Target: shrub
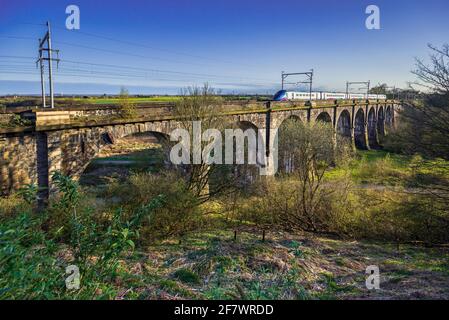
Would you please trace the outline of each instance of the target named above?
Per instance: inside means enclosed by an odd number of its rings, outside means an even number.
[[[8,197],[0,197],[0,218],[6,218],[4,217],[14,216],[20,213],[30,211],[31,207],[30,204],[25,201],[22,197],[17,194],[15,194]]]
[[[65,290],[64,281],[65,270],[56,258],[57,245],[54,241],[47,239],[40,227],[41,220],[34,218],[28,213],[23,213],[7,219],[2,219],[0,225],[0,274],[0,299],[52,299],[61,298]]]
[[[131,176],[125,186],[119,186],[112,194],[116,193],[121,198],[121,202],[128,212],[132,212],[139,206],[162,194],[165,200],[163,205],[157,209],[144,219],[140,230],[141,234],[141,241],[146,241],[150,242],[160,239],[172,236],[182,236],[187,232],[196,229],[201,225],[203,220],[199,206],[198,198],[188,187],[184,179],[173,173],[163,172],[159,174],[143,173],[138,173]]]
[[[57,172],[52,176],[59,194],[52,201],[49,211],[35,215],[29,211],[13,215],[0,217],[0,288],[0,298],[13,299],[54,299],[67,298],[90,299],[98,297],[113,298],[116,294],[113,283],[120,271],[120,260],[127,251],[133,250],[139,237],[139,229],[144,218],[151,216],[154,210],[163,205],[163,198],[157,196],[133,209],[131,214],[120,208],[115,209],[109,219],[100,223],[90,208],[80,206],[84,195],[78,191],[78,185],[69,178]],[[65,269],[69,264],[78,266],[81,273],[81,289],[76,292],[69,292],[65,285],[66,274]],[[65,229],[65,237],[56,236],[45,231],[49,221],[53,221],[54,214],[61,216],[60,227]],[[99,288],[103,288],[101,296],[98,292]]]
[[[130,99],[128,90],[124,88],[122,88],[120,92],[119,103],[120,116],[123,118],[128,118],[126,119],[132,118],[136,118],[137,116],[137,109],[135,104]]]
[[[432,244],[447,243],[449,240],[449,213],[437,202],[423,194],[418,194],[402,193],[384,190],[383,192],[379,191],[359,190],[357,198],[358,207],[355,212],[355,218],[350,225],[353,227],[353,236],[363,238],[396,242],[423,242],[430,245]]]
[[[346,166],[351,156],[350,149],[344,145],[336,148],[334,138],[334,130],[331,125],[319,122],[312,124],[289,120],[280,129],[280,134],[279,150],[288,164],[285,173],[292,178],[288,183],[292,186],[286,189],[281,184],[279,195],[277,190],[266,199],[273,201],[269,204],[277,211],[276,207],[282,208],[280,222],[286,226],[307,231],[323,232],[328,230],[330,217],[332,213],[330,200],[332,196],[338,189],[330,187],[325,180],[325,174],[338,163]],[[271,186],[268,191],[272,191]]]
[[[384,157],[373,161],[368,161],[365,157],[356,165],[354,173],[355,177],[359,182],[366,183],[373,183],[383,185],[390,184],[394,184],[398,181],[402,181],[406,178],[405,173],[398,169],[395,165],[389,154]]]
[[[198,275],[194,272],[188,269],[182,268],[183,269],[179,269],[174,273],[174,277],[185,283],[192,284],[198,284],[200,283],[200,279]]]

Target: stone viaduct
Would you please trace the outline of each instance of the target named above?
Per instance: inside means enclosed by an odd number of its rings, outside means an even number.
[[[21,116],[32,120],[32,126],[0,129],[0,176],[1,194],[6,195],[27,184],[34,184],[45,190],[51,189],[51,172],[58,170],[75,178],[82,174],[88,164],[104,146],[115,143],[117,139],[138,133],[149,132],[159,135],[168,135],[174,129],[179,127],[179,120],[170,114],[170,106],[139,108],[139,116],[132,119],[121,119],[113,115],[119,111],[116,107],[88,108],[73,107],[54,110],[32,110],[21,112]],[[221,116],[228,117],[243,128],[250,126],[262,130],[264,142],[269,146],[274,140],[273,132],[287,119],[295,118],[305,122],[323,121],[331,123],[335,129],[336,134],[350,139],[357,148],[366,149],[378,147],[382,138],[395,123],[400,105],[398,101],[387,100],[355,101],[344,101],[283,102],[233,103],[227,103]]]

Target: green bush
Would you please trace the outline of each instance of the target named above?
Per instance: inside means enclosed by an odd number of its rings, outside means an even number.
[[[54,173],[53,178],[59,195],[51,203],[49,212],[43,212],[38,215],[28,212],[0,217],[0,288],[0,299],[76,299],[115,298],[116,292],[114,281],[121,271],[119,262],[127,252],[132,251],[139,236],[139,229],[144,218],[150,216],[154,210],[162,205],[164,200],[159,195],[136,207],[130,215],[121,208],[115,209],[109,220],[99,223],[92,211],[80,206],[83,195],[78,191],[78,185],[69,178],[59,173]],[[81,286],[79,291],[73,292],[67,290],[65,284],[65,268],[69,265],[77,265],[81,274]],[[48,222],[53,220],[53,213],[62,217],[61,226],[66,229],[66,238],[45,231],[48,227]]]
[[[198,275],[194,272],[188,269],[183,268],[178,270],[174,273],[174,277],[185,283],[192,284],[198,284],[200,283],[200,279]]]
[[[119,104],[120,112],[120,116],[123,118],[129,119],[136,118],[137,116],[137,109],[135,104],[129,96],[129,91],[124,88],[122,88],[120,93]]]
[[[28,212],[31,208],[30,204],[25,201],[20,195],[16,194],[15,194],[8,197],[0,197],[0,218],[11,217],[9,216],[14,216],[23,212]]]
[[[141,235],[140,241],[147,242],[151,242],[173,236],[182,236],[188,232],[196,229],[201,226],[203,221],[199,204],[198,199],[194,193],[189,189],[185,180],[173,173],[162,172],[161,174],[143,173],[138,173],[131,176],[126,184],[117,186],[112,191],[112,195],[121,199],[120,203],[128,212],[132,212],[139,206],[162,194],[165,200],[163,205],[155,210],[143,220],[140,231]]]
[[[447,243],[449,240],[449,214],[441,203],[435,202],[432,198],[422,194],[398,193],[400,192],[386,190],[382,191],[376,190],[358,190],[353,200],[353,205],[350,213],[352,218],[346,220],[346,225],[350,232],[348,232],[352,237],[396,242],[423,242],[430,245],[434,244]]]
[[[56,257],[57,245],[54,241],[47,239],[45,234],[40,227],[41,220],[34,218],[28,213],[24,213],[0,221],[0,267],[0,299],[54,299],[63,297],[65,289],[64,279],[65,271],[63,266]]]

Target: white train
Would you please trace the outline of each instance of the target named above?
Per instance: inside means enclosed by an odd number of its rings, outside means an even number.
[[[275,94],[273,100],[276,101],[304,100],[341,100],[346,99],[350,100],[357,99],[383,100],[387,99],[386,95],[368,94],[349,94],[343,93],[321,92],[312,92],[311,94],[308,92],[300,92],[281,90]]]

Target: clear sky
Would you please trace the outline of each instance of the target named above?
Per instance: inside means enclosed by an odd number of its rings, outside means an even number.
[[[279,88],[281,71],[296,72],[315,70],[315,89],[344,91],[346,81],[370,81],[374,84],[386,82],[389,86],[405,87],[407,81],[414,80],[412,73],[415,57],[427,58],[428,53],[427,44],[441,45],[449,42],[449,0],[417,0],[318,0],[314,1],[290,0],[131,0],[127,1],[57,0],[0,0],[0,94],[40,93],[39,74],[34,63],[38,50],[38,39],[46,32],[45,21],[50,20],[53,27],[54,48],[60,50],[61,62],[55,76],[55,92],[60,93],[82,93],[91,94],[118,93],[120,86],[126,86],[131,93],[178,93],[181,88],[206,82],[226,92],[273,92]],[[65,30],[66,7],[71,4],[79,5],[81,13],[81,28],[78,32]],[[372,3],[380,8],[381,30],[369,30],[365,28],[365,9]]]

